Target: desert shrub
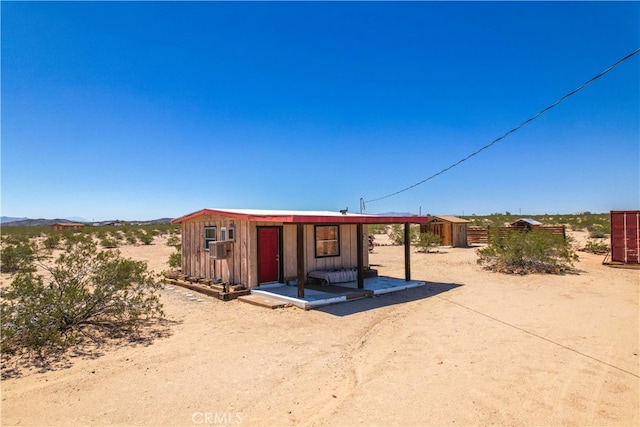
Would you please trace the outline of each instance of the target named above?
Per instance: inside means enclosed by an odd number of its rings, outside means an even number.
[[[427,253],[431,251],[433,248],[437,248],[441,244],[442,238],[441,236],[430,232],[423,233],[417,233],[412,236],[412,243],[418,250],[418,251]]]
[[[398,224],[394,224],[389,232],[389,236],[392,241],[397,245],[404,245],[404,225]],[[419,226],[410,226],[410,236],[411,242],[419,232]]]
[[[35,273],[35,268],[18,272],[10,287],[4,293],[0,307],[2,319],[0,330],[2,339],[0,349],[3,354],[20,352],[24,350],[42,353],[70,346],[82,335],[97,341],[106,336],[122,336],[133,332],[147,319],[164,316],[157,292],[161,286],[148,271],[146,263],[122,258],[118,251],[98,251],[96,243],[91,239],[84,239],[59,256],[53,265],[39,264],[47,272],[43,275]]]
[[[387,233],[385,224],[370,224],[372,225],[368,225],[368,234],[385,234]]]
[[[599,239],[608,237],[608,233],[607,233],[602,230],[592,230],[594,231],[590,231],[589,236],[591,238],[599,238]]]
[[[117,248],[118,246],[118,241],[114,238],[108,235],[103,237],[100,240],[100,245],[104,248],[110,249]]]
[[[109,233],[110,237],[116,241],[116,242],[120,243],[124,241],[124,235],[123,231],[119,230],[114,230]]]
[[[609,246],[606,242],[595,240],[589,240],[586,244],[582,251],[595,254],[607,254],[609,251]]]
[[[170,253],[168,260],[168,264],[171,269],[177,269],[181,268],[182,264],[182,261],[181,252],[177,251],[171,254]]]
[[[570,239],[566,240],[561,236],[546,232],[529,232],[509,231],[503,234],[497,232],[492,235],[488,247],[476,250],[479,257],[477,262],[487,269],[500,272],[521,274],[536,273],[560,273],[570,270],[573,265],[573,261],[577,260],[577,256],[571,245]]]
[[[169,267],[173,269],[177,269],[181,268],[182,264],[181,250],[182,246],[182,241],[180,237],[176,235],[171,235],[167,240],[167,245],[175,248],[176,252],[172,253],[169,257],[168,262]]]
[[[152,232],[146,231],[148,232],[141,232],[138,234],[138,238],[143,245],[150,245],[153,241],[154,236]]]
[[[83,233],[64,233],[64,249],[69,250],[76,245],[82,242],[87,241],[92,241],[92,235]]]
[[[166,245],[169,246],[176,248],[176,250],[180,251],[182,246],[182,242],[180,236],[175,235],[171,235],[167,240]]]
[[[39,237],[47,233],[51,230],[50,226],[18,226],[10,225],[11,223],[6,224],[2,224],[2,235],[7,237],[28,238],[32,238]]]
[[[593,223],[586,227],[590,238],[605,238],[609,236],[610,232],[610,227],[604,225],[599,223]]]
[[[37,251],[36,245],[30,238],[23,236],[11,236],[2,239],[2,244],[0,248],[0,272],[7,273],[16,273],[20,271],[27,271],[33,269],[32,263],[35,259]]]
[[[138,238],[135,232],[131,231],[127,231],[125,235],[125,240],[128,244],[132,244],[134,245],[138,243]]]
[[[47,237],[43,240],[43,244],[45,248],[50,249],[55,249],[60,247],[63,238],[62,234],[58,232],[54,232],[47,235]]]

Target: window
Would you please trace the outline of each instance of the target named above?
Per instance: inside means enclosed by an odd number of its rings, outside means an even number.
[[[317,225],[315,228],[315,257],[323,257],[340,256],[339,226],[338,225]]]
[[[217,241],[217,227],[213,226],[209,226],[211,227],[205,227],[204,230],[204,246],[205,250],[209,250],[209,242],[213,242]]]

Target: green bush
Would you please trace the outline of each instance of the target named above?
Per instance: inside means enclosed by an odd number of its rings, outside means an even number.
[[[115,238],[108,236],[104,236],[104,237],[100,239],[100,245],[105,248],[110,249],[117,248],[118,246],[118,242]]]
[[[64,233],[65,242],[64,243],[64,249],[68,251],[76,245],[86,241],[92,241],[91,234],[77,233]]]
[[[138,243],[138,238],[136,234],[132,231],[127,231],[125,235],[125,239],[128,244],[132,244],[134,245]]]
[[[368,234],[386,234],[386,225],[384,224],[370,224],[372,225],[368,225]]]
[[[177,251],[169,255],[168,262],[169,267],[173,269],[177,269],[181,268],[182,264],[182,261],[181,252]]]
[[[53,232],[53,233],[48,234],[46,238],[43,240],[43,244],[46,249],[56,249],[60,247],[62,240],[63,237],[61,233],[57,232]]]
[[[489,270],[507,273],[525,274],[532,273],[560,273],[568,271],[573,267],[573,262],[578,259],[576,254],[571,245],[570,240],[566,240],[561,236],[546,232],[529,232],[509,231],[500,235],[499,231],[492,235],[488,247],[476,250],[480,258],[476,261]]]
[[[138,238],[143,245],[151,245],[153,241],[154,235],[153,237],[153,233],[149,232],[142,232],[138,234]]]
[[[418,233],[412,236],[412,243],[418,250],[418,251],[427,253],[441,245],[442,237],[439,235],[429,232],[423,233]]]
[[[157,292],[161,286],[147,270],[146,263],[122,258],[118,251],[98,251],[96,243],[90,239],[83,239],[58,257],[53,265],[40,265],[47,272],[43,275],[35,273],[35,268],[19,271],[8,290],[4,292],[0,307],[2,319],[1,332],[1,354],[20,352],[24,350],[42,353],[71,346],[82,335],[98,341],[107,336],[122,336],[133,333],[145,320],[164,316]]]
[[[0,272],[7,273],[16,273],[22,271],[28,271],[34,269],[32,264],[35,260],[37,249],[35,245],[29,238],[22,236],[12,236],[2,239],[2,244],[0,248]]]
[[[389,232],[389,236],[392,241],[397,245],[404,245],[404,225],[398,224],[394,224]],[[419,233],[419,226],[413,225],[410,228],[410,241],[413,241]]]
[[[166,245],[169,246],[176,248],[176,250],[180,251],[182,246],[182,241],[180,237],[180,236],[175,235],[171,235],[167,240]]]
[[[604,238],[609,237],[610,231],[610,227],[606,227],[605,225],[601,224],[591,224],[586,228],[589,232],[589,237],[592,238]]]

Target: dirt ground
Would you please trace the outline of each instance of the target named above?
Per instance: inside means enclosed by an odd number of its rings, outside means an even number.
[[[68,367],[45,371],[29,370],[20,377],[2,379],[1,425],[314,425],[396,425],[401,426],[458,425],[605,425],[634,426],[639,424],[639,297],[640,271],[602,266],[602,256],[580,253],[576,274],[515,276],[486,272],[476,265],[475,248],[444,248],[437,254],[412,254],[411,278],[429,281],[426,287],[305,311],[293,307],[271,310],[234,301],[226,303],[179,288],[162,291],[166,315],[172,321],[167,335],[150,343],[101,349],[98,357],[75,356]],[[381,275],[404,277],[403,247],[380,246],[369,258]],[[148,261],[151,269],[162,270],[172,249],[158,240],[154,245],[121,248],[123,255]]]

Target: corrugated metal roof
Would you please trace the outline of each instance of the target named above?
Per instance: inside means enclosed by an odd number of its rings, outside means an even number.
[[[412,216],[402,216],[368,215],[345,212],[325,211],[281,210],[245,209],[211,209],[207,208],[181,217],[171,221],[175,224],[203,215],[219,216],[232,218],[240,220],[287,223],[324,223],[328,222],[339,223],[385,224],[402,223],[427,223],[431,219],[428,217]]]
[[[531,218],[521,218],[511,224],[514,224],[521,221],[526,222],[532,225],[542,225],[542,223]]]

